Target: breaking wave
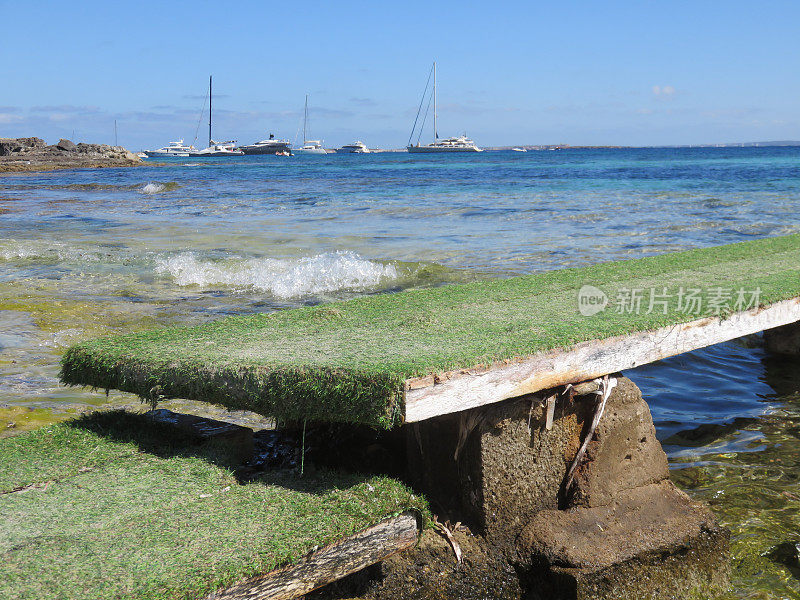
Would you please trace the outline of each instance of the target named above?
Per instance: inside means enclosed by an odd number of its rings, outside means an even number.
[[[176,189],[181,186],[175,182],[160,183],[158,182],[150,182],[138,189],[142,194],[155,194],[167,191],[171,191]]]
[[[221,261],[200,260],[192,253],[188,252],[157,260],[155,269],[158,273],[170,275],[178,285],[207,287],[223,285],[241,289],[253,289],[269,293],[278,298],[285,299],[343,291],[363,291],[376,288],[396,280],[399,275],[394,265],[370,261],[348,250],[294,259],[251,258],[247,259],[228,259]]]

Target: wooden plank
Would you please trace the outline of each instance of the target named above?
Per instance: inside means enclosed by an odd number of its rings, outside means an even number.
[[[734,314],[727,318],[709,317],[648,332],[643,332],[581,343],[568,349],[543,353],[515,363],[497,365],[481,372],[460,371],[438,374],[434,378],[412,379],[406,381],[405,422],[414,422],[482,406],[561,385],[583,381],[650,363],[658,360],[776,327],[800,321],[800,298],[794,298],[765,307]]]
[[[307,556],[296,564],[262,575],[245,580],[208,596],[205,600],[289,600],[304,595],[317,588],[371,565],[411,546],[417,542],[419,531],[416,514],[407,512],[382,522],[345,539],[325,547]]]

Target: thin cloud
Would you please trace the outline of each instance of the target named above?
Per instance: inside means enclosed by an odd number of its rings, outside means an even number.
[[[56,113],[63,114],[67,113],[72,114],[98,114],[105,111],[96,106],[88,105],[84,106],[66,105],[45,105],[43,106],[35,106],[30,109],[31,112],[51,113]]]
[[[349,102],[362,106],[369,107],[373,107],[377,105],[376,101],[370,98],[353,97],[349,99]]]
[[[182,99],[195,100],[207,100],[207,94],[199,95],[193,94],[182,95]],[[228,98],[232,97],[228,94],[220,94],[214,93],[213,99]]]
[[[654,96],[659,97],[663,97],[668,98],[673,96],[676,92],[674,87],[670,85],[658,86],[660,85],[654,85],[652,88],[652,92]]]

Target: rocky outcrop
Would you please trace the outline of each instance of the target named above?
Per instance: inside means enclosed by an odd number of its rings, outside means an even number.
[[[0,171],[32,171],[61,169],[119,167],[142,165],[141,159],[121,146],[112,146],[101,144],[74,143],[70,140],[62,139],[56,144],[48,145],[40,138],[31,137],[27,138],[0,138]]]

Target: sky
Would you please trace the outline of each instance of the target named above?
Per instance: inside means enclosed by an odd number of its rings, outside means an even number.
[[[4,23],[0,57],[0,137],[39,136],[52,143],[60,138],[113,144],[116,119],[119,143],[132,150],[151,149],[181,138],[202,148],[207,144],[207,114],[202,114],[210,74],[214,77],[214,138],[251,143],[274,133],[278,138],[301,139],[304,95],[309,94],[309,136],[333,148],[360,138],[370,147],[396,148],[406,146],[432,62],[437,61],[439,136],[466,133],[482,146],[537,144],[604,145],[671,145],[800,139],[800,1],[717,0],[509,2],[375,2],[263,2],[183,2],[31,2],[0,0],[0,22]],[[430,116],[422,140],[431,138]]]

